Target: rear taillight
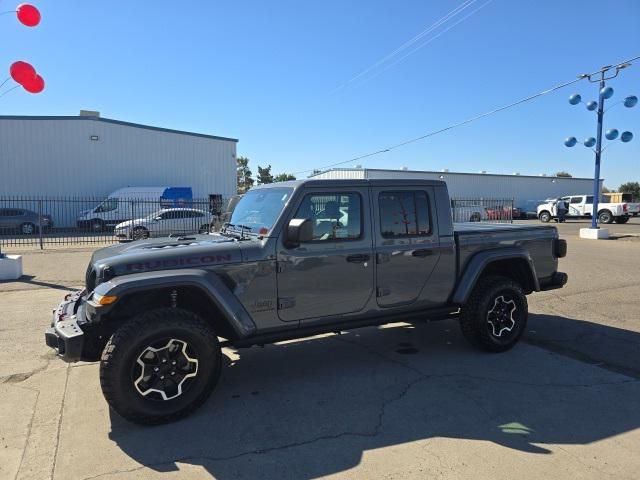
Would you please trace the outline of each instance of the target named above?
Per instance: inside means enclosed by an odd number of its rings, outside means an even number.
[[[623,204],[623,210],[625,213],[628,212],[628,204],[624,203],[626,204]]]
[[[566,240],[562,239],[555,239],[554,244],[554,256],[557,258],[563,258],[566,256],[567,252],[567,244]]]

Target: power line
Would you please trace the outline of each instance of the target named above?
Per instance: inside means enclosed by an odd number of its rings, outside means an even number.
[[[444,132],[470,123],[535,99],[561,89],[585,79],[592,75],[599,73],[604,69],[600,69],[589,74],[582,74],[576,79],[562,83],[517,101],[469,118],[465,120],[434,131],[429,132],[423,135],[409,139],[394,145],[375,151],[343,161],[311,169],[301,171],[293,172],[294,175],[321,170],[356,161],[390,151]],[[640,55],[635,57],[606,67],[608,69],[617,67],[626,64],[630,64],[636,60],[640,59]]]
[[[382,69],[365,79],[364,82],[369,81],[383,73],[395,65],[401,62],[406,58],[412,55],[419,50],[444,34],[473,15],[493,1],[494,0],[489,0],[484,3],[460,19],[437,34],[431,37],[427,40],[398,59],[387,65]]]
[[[371,71],[388,61],[401,52],[417,42],[422,38],[449,20],[457,15],[477,1],[478,0],[465,0],[464,2],[452,10],[418,34],[384,57],[368,67],[364,70],[344,83],[335,88],[331,93],[333,93],[347,86],[351,83],[364,76]]]

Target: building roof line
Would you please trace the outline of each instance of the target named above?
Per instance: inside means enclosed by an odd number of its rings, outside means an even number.
[[[543,176],[539,175],[522,175],[494,173],[464,172],[442,171],[410,170],[387,169],[375,168],[339,168],[332,168],[315,173],[311,177],[332,171],[345,171],[350,172],[354,171],[373,172],[379,171],[384,172],[422,173],[446,176],[449,175],[464,175],[487,176],[499,176],[511,178],[531,178],[546,179],[581,180],[588,180],[593,181],[593,178],[583,177],[566,177],[550,175]],[[604,179],[600,177],[600,181],[604,181]]]
[[[95,116],[39,116],[17,115],[0,115],[0,120],[85,120],[96,121],[131,127],[155,131],[185,135],[234,142],[238,142],[238,139],[179,130],[165,128],[135,123]]]

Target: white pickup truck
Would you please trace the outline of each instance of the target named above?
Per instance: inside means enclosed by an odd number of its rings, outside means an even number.
[[[630,217],[630,211],[627,203],[598,203],[598,222],[604,224],[609,224],[614,221],[621,224],[627,222]],[[566,215],[567,218],[591,218],[593,207],[593,195],[573,195],[561,197],[568,205],[569,209]],[[555,205],[557,199],[548,199],[536,208],[538,217],[541,221],[546,223],[557,217],[557,213]]]

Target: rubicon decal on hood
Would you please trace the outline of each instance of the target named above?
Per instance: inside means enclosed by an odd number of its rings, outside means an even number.
[[[229,262],[233,259],[231,254],[221,254],[219,255],[206,255],[194,257],[177,258],[160,260],[152,260],[141,262],[137,262],[125,265],[125,269],[128,271],[143,271],[184,266],[189,266]]]

